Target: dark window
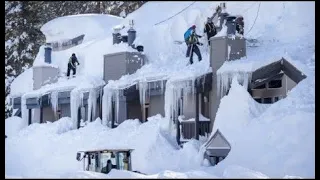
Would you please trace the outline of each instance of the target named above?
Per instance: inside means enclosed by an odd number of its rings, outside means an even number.
[[[274,102],[277,102],[279,99],[279,97],[274,97]]]
[[[269,88],[281,88],[282,84],[281,78],[280,80],[273,80],[269,82]]]
[[[254,88],[252,89],[265,89],[266,88],[266,84],[263,84]]]
[[[262,103],[267,104],[272,104],[272,98],[264,98],[264,102]]]
[[[259,103],[262,103],[262,99],[260,98],[254,98],[255,101]]]

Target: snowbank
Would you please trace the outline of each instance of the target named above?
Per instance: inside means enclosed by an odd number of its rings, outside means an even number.
[[[10,117],[6,119],[5,120],[5,135],[7,135],[9,137],[14,136],[19,133],[19,131],[27,126],[27,121],[23,121],[23,119],[19,117],[15,116],[11,116],[13,117]]]
[[[26,70],[14,79],[10,87],[11,87],[10,94],[11,97],[20,96],[25,93],[33,90],[33,70],[34,69],[30,68]]]

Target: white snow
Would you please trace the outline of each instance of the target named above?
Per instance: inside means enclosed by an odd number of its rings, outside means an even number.
[[[26,122],[22,120],[22,118],[15,116],[11,116],[13,117],[10,117],[6,119],[5,120],[5,135],[9,136],[8,137],[16,135],[21,129],[26,127],[27,125],[27,123]]]
[[[46,37],[46,41],[49,42],[61,41],[70,39],[74,38],[83,34],[85,35],[84,40],[85,41],[101,37],[111,33],[111,27],[116,24],[124,18],[115,16],[102,14],[81,14],[79,15],[64,16],[52,20],[48,22],[41,27],[41,31],[43,32]]]
[[[14,79],[10,87],[11,87],[10,96],[15,97],[23,95],[25,93],[33,90],[33,70],[34,69],[30,68],[26,70]]]
[[[183,90],[191,93],[189,82],[211,71],[209,64],[209,53],[206,47],[199,47],[202,54],[202,61],[198,62],[195,54],[193,66],[186,66],[188,60],[185,56],[186,46],[173,44],[173,40],[181,40],[183,32],[194,23],[198,26],[197,32],[201,35],[203,23],[213,12],[208,10],[220,2],[197,2],[178,15],[156,26],[154,24],[166,19],[188,6],[191,2],[149,2],[123,19],[106,15],[82,15],[62,17],[48,22],[42,29],[48,41],[63,40],[73,38],[78,35],[85,34],[85,39],[82,44],[63,51],[52,52],[52,64],[59,67],[61,72],[65,72],[70,55],[75,52],[81,64],[78,69],[78,77],[70,80],[60,79],[57,83],[45,86],[37,91],[29,92],[32,88],[24,91],[20,90],[19,86],[29,86],[24,82],[31,82],[32,77],[21,80],[26,73],[21,74],[12,84],[13,94],[26,93],[22,98],[38,96],[51,91],[72,90],[72,118],[62,119],[54,123],[42,124],[32,124],[15,135],[6,139],[5,150],[5,177],[52,177],[103,178],[107,177],[156,178],[176,177],[181,178],[255,178],[280,177],[289,178],[296,177],[311,178],[315,176],[314,126],[315,108],[315,82],[314,78],[315,66],[315,49],[314,2],[261,2],[259,12],[255,23],[259,3],[243,2],[227,2],[228,13],[243,15],[245,22],[245,37],[256,39],[261,42],[259,47],[251,48],[247,46],[247,56],[239,60],[224,63],[217,73],[224,82],[233,80],[229,94],[222,99],[216,118],[213,133],[218,128],[230,143],[232,147],[228,156],[215,167],[203,167],[202,141],[192,140],[187,142],[182,149],[177,146],[175,138],[167,128],[171,113],[176,107],[177,98],[173,98]],[[133,74],[122,76],[119,80],[106,82],[103,98],[103,121],[98,119],[77,130],[73,130],[76,115],[75,111],[84,92],[104,84],[102,80],[103,74],[103,55],[114,52],[135,51],[126,44],[112,45],[112,27],[121,23],[127,27],[130,19],[134,19],[137,36],[135,43],[143,45],[149,63]],[[127,120],[114,129],[106,128],[112,97],[118,103],[122,89],[134,85],[157,80],[166,82],[166,93],[171,95],[166,97],[166,118],[158,116],[148,118],[148,123],[140,124],[138,120]],[[238,73],[240,84],[244,76],[258,68],[280,59],[284,57],[309,77],[300,83],[283,99],[272,105],[264,105],[256,103],[242,86],[238,84],[234,75]],[[133,169],[149,174],[143,175],[130,172],[113,170],[108,176],[97,173],[82,172],[82,163],[76,161],[75,156],[78,150],[88,149],[129,147],[136,149],[132,157]],[[43,64],[43,52],[41,47],[33,65]],[[146,90],[145,86],[138,86],[143,94]],[[175,88],[176,84],[184,84]],[[120,32],[125,33],[126,28]]]

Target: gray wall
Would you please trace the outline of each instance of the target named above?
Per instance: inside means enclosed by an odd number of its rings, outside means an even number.
[[[139,100],[135,101],[131,101],[127,102],[127,119],[134,119],[136,118],[140,120],[142,119],[142,115],[141,106]]]
[[[60,117],[61,115],[61,119],[63,117],[71,117],[71,115],[70,104],[60,104],[59,107],[61,113]]]
[[[48,122],[46,121],[53,122],[56,120],[56,116],[55,118],[54,113],[51,106],[47,107],[44,107],[43,110],[43,122]]]
[[[57,77],[59,73],[59,69],[57,68],[52,67],[48,66],[37,66],[33,67],[33,89],[36,90],[40,88],[41,88],[41,86],[45,85],[45,84],[57,82]]]
[[[195,118],[196,115],[195,110],[196,112],[195,103],[195,94],[189,94],[185,96],[184,95],[183,102],[183,115],[184,115],[186,120],[191,118]],[[201,112],[200,110],[199,112]]]
[[[148,113],[149,117],[159,114],[163,115],[162,116],[166,115],[164,113],[164,95],[159,95],[157,96],[150,96],[149,109]]]
[[[108,83],[108,80],[118,80],[122,76],[128,74],[132,74],[146,63],[146,56],[138,52],[118,52],[120,53],[116,53],[104,55],[104,81]]]
[[[220,102],[221,97],[217,95],[217,78],[216,74],[217,70],[221,67],[226,60],[231,60],[236,60],[242,57],[246,56],[246,42],[244,38],[241,38],[237,37],[234,39],[227,37],[223,36],[225,37],[214,37],[210,38],[210,66],[211,64],[213,74],[212,89],[210,93],[210,112],[211,126],[210,124],[211,129],[212,129],[216,115]],[[229,56],[229,59],[228,58],[228,49],[230,45],[231,49]]]

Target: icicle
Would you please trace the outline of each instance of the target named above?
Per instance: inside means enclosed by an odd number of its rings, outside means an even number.
[[[120,92],[119,91],[121,90],[117,89],[115,92],[115,96],[113,97],[115,97],[116,115],[115,114],[116,118],[116,123],[119,124],[119,106],[120,96]]]
[[[113,89],[109,88],[110,87],[105,86],[103,90],[103,94],[102,99],[103,97],[102,103],[103,107],[102,105],[102,121],[103,125],[104,125],[108,126],[107,125],[110,120],[110,118],[112,111],[112,103]]]
[[[238,76],[237,77],[238,82],[244,86],[244,87],[248,88],[250,81],[251,83],[252,73],[250,72],[227,72],[225,73],[217,74],[217,88],[218,86],[217,94],[218,96],[223,97],[227,93],[230,88],[231,83],[234,76]]]
[[[24,94],[21,98],[21,116],[23,120],[27,125],[28,123],[28,110],[26,104],[26,99],[27,99],[25,95]]]
[[[88,104],[88,121],[91,121],[91,117],[94,121],[94,117],[96,116],[96,105],[97,97],[97,93],[96,89],[92,88],[94,89],[90,89],[89,93]]]
[[[70,102],[71,116],[72,122],[73,120],[74,129],[77,129],[78,121],[78,109],[80,106],[79,90],[75,89],[71,91],[70,96]]]
[[[56,91],[52,91],[54,92],[51,92],[51,96],[50,97],[52,109],[54,113],[55,118],[57,116],[56,112],[57,114],[58,104],[58,93],[60,92]]]
[[[148,86],[148,82],[146,81],[140,81],[139,84],[139,92],[140,100],[140,104],[143,105],[145,104],[146,97],[146,93]]]

